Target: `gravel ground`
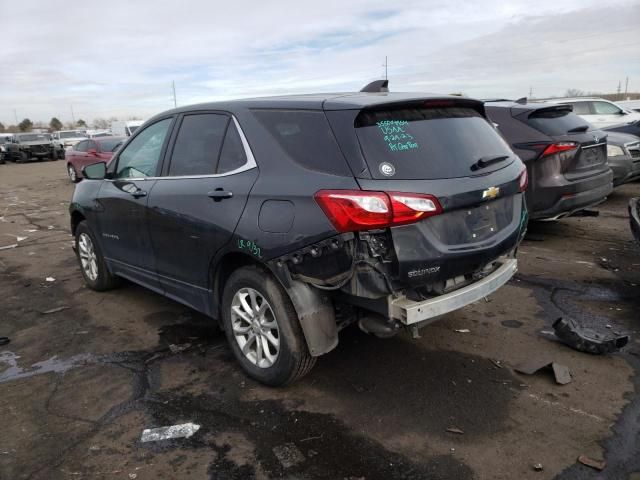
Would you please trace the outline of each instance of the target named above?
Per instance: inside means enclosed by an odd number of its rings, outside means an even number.
[[[532,225],[519,253],[520,270],[516,278],[486,301],[473,304],[423,329],[418,340],[402,334],[388,341],[365,335],[353,326],[342,332],[338,348],[322,358],[309,376],[287,389],[268,389],[246,378],[235,364],[223,336],[212,321],[172,301],[129,283],[102,295],[84,287],[71,245],[67,209],[73,186],[66,177],[63,162],[0,165],[0,247],[17,244],[15,248],[0,250],[0,336],[9,336],[12,342],[0,348],[0,479],[141,479],[208,478],[447,479],[640,478],[640,423],[640,359],[637,335],[640,306],[640,247],[632,241],[626,210],[629,197],[640,196],[640,183],[622,186],[599,209],[600,215]],[[555,319],[567,315],[603,332],[630,332],[633,340],[621,353],[598,357],[577,352],[545,336]],[[573,382],[557,386],[550,371],[528,376],[516,373],[513,367],[535,358],[547,358],[570,367]],[[141,443],[143,429],[189,422],[202,426],[191,438]],[[608,462],[602,473],[575,462],[580,454]]]

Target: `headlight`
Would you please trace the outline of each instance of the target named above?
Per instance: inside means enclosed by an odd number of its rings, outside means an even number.
[[[621,156],[625,154],[622,148],[618,146],[612,145],[607,145],[607,155],[608,157],[617,156]]]

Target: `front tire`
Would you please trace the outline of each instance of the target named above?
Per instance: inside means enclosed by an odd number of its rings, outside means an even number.
[[[88,287],[97,291],[105,291],[115,288],[119,283],[119,279],[110,273],[107,267],[106,262],[98,244],[86,221],[81,221],[76,228],[75,237],[76,254],[84,280]]]
[[[222,319],[227,339],[235,357],[243,369],[249,376],[262,383],[272,386],[281,386],[289,384],[306,375],[317,361],[309,353],[296,312],[286,292],[273,276],[257,266],[241,267],[232,273],[225,285],[222,302]]]

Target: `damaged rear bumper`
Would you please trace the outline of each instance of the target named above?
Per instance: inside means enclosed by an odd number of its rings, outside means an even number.
[[[397,320],[406,325],[411,325],[431,319],[435,320],[438,316],[454,311],[479,300],[491,294],[501,287],[511,279],[517,271],[517,260],[512,258],[504,261],[495,271],[478,281],[452,292],[422,301],[413,301],[403,296],[399,297],[390,297],[388,302],[389,318]]]

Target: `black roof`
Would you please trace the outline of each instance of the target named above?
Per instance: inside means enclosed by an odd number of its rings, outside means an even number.
[[[392,103],[416,101],[428,99],[447,99],[477,103],[482,103],[476,100],[458,96],[424,93],[378,92],[374,93],[362,92],[353,92],[351,93],[332,93],[277,96],[242,99],[218,102],[205,103],[181,107],[169,111],[164,114],[198,110],[218,110],[233,111],[239,109],[266,108],[283,109],[312,109],[337,110],[360,109],[373,106]]]

